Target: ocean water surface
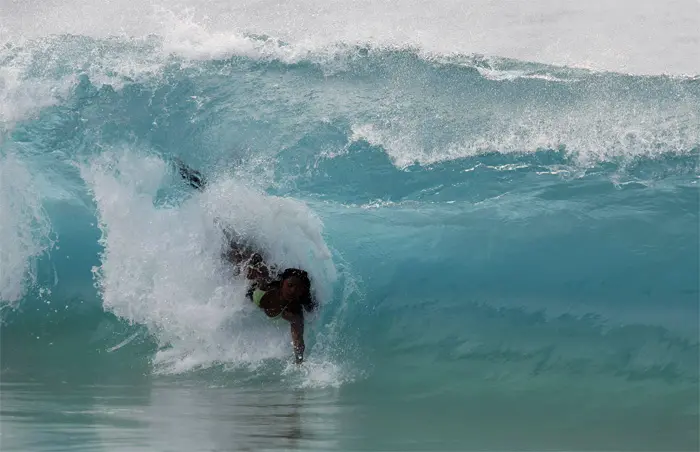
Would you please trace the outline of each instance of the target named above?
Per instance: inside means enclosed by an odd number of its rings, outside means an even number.
[[[38,1],[1,3],[0,14],[0,448],[4,451],[105,450],[221,451],[236,450],[698,450],[698,365],[700,85],[700,40],[695,21],[700,7],[691,1],[629,3],[514,2],[289,2],[119,2],[100,3]],[[289,325],[269,321],[244,297],[246,286],[220,258],[223,220],[278,264],[307,268],[321,306],[306,325],[307,361],[299,368],[290,363]],[[210,184],[201,192],[190,189],[173,164],[178,158],[205,174]]]

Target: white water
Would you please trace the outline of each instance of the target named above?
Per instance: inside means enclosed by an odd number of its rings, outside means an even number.
[[[11,154],[5,155],[0,154],[0,303],[12,303],[18,301],[24,294],[26,290],[36,279],[35,258],[43,253],[51,244],[51,225],[41,203],[42,199],[34,186],[31,173],[21,161]]]
[[[217,364],[256,366],[267,358],[290,356],[289,327],[286,322],[270,322],[245,299],[246,282],[232,276],[231,269],[222,263],[223,236],[215,222],[216,217],[256,245],[268,259],[283,268],[293,266],[308,269],[316,295],[322,303],[328,300],[336,276],[330,253],[321,236],[322,225],[302,203],[294,200],[265,196],[249,188],[224,180],[202,193],[185,200],[181,206],[157,206],[154,201],[163,178],[169,174],[165,163],[161,159],[139,156],[126,151],[105,153],[82,168],[82,174],[90,187],[97,205],[104,250],[101,267],[94,270],[100,284],[104,307],[130,322],[146,325],[164,347],[156,356],[156,363],[163,372],[176,372],[207,367]],[[324,378],[334,380],[322,369],[335,366],[322,358],[315,368]]]
[[[93,2],[46,0],[2,0],[0,11],[0,41],[17,44],[22,38],[69,33],[92,36],[123,35],[142,37],[153,34],[161,35],[170,43],[169,50],[189,56],[210,57],[247,51],[251,43],[241,37],[243,33],[264,34],[295,44],[297,50],[317,51],[338,44],[370,43],[383,46],[414,46],[428,53],[443,55],[475,53],[559,65],[638,74],[700,75],[700,2],[692,0],[583,1],[579,0],[492,1],[488,0],[444,0],[433,2],[412,0],[376,2],[367,0],[344,2],[333,0],[300,0],[281,2],[265,0],[229,1],[174,0],[169,2],[124,0]]]

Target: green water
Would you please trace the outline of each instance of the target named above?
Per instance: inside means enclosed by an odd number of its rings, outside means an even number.
[[[356,374],[353,381],[336,381],[333,370],[312,361],[302,370],[277,361],[260,368],[230,368],[223,365],[177,375],[160,375],[146,357],[152,344],[136,340],[111,353],[91,346],[75,325],[72,335],[46,336],[44,342],[28,336],[21,341],[16,335],[2,340],[0,383],[0,451],[268,451],[494,451],[515,450],[698,451],[698,381],[623,378],[606,376],[570,377],[565,385],[556,374],[526,375],[512,371],[514,363],[473,361],[467,366],[454,364],[446,368],[423,358],[398,367],[390,358],[367,366],[367,374]],[[438,372],[451,375],[450,383],[432,384],[431,374]],[[65,354],[65,350],[83,350],[78,354]]]
[[[664,411],[641,392],[638,405],[620,408],[619,400],[611,400],[610,410],[591,409],[582,398],[551,398],[547,401],[533,399],[545,395],[546,391],[499,395],[492,392],[464,394],[458,399],[396,397],[391,390],[370,392],[360,384],[331,389],[293,389],[281,383],[239,385],[231,383],[174,380],[163,378],[144,378],[141,382],[129,384],[73,384],[61,381],[28,383],[4,382],[1,386],[1,447],[3,451],[164,451],[363,450],[659,450],[697,450],[697,414],[672,418],[660,415]],[[691,394],[687,393],[664,396],[668,408]]]

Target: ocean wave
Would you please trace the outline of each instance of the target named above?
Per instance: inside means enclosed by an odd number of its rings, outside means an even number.
[[[290,374],[280,363],[288,354],[288,330],[266,323],[243,297],[244,282],[229,277],[219,255],[223,240],[212,219],[226,218],[282,264],[307,267],[325,304],[309,330],[310,370],[297,382],[301,387],[339,386],[390,362],[397,370],[421,363],[461,372],[471,366],[517,379],[593,375],[685,384],[696,376],[697,296],[697,159],[700,146],[700,86],[693,77],[637,76],[559,67],[478,55],[434,55],[416,46],[304,45],[235,31],[217,34],[186,22],[169,34],[104,38],[68,34],[28,39],[0,49],[2,137],[0,144],[0,288],[4,338],[34,340],[39,354],[61,343],[61,334],[84,325],[84,335],[64,342],[102,363],[128,355],[140,372],[170,375],[227,372]],[[189,193],[170,164],[175,157],[188,161],[214,181],[207,193]]]

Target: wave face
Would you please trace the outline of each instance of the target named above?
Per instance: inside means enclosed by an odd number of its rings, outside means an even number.
[[[242,380],[275,378],[289,354],[288,329],[267,321],[244,300],[245,287],[219,259],[223,239],[215,220],[228,222],[282,265],[308,268],[323,306],[307,329],[310,372],[298,384],[334,387],[352,381],[417,397],[435,394],[445,398],[486,387],[501,392],[539,386],[606,395],[633,386],[692,395],[698,380],[698,156],[700,152],[700,81],[695,77],[635,75],[557,67],[497,57],[427,54],[419,49],[349,44],[311,50],[267,36],[251,35],[205,38],[194,32],[189,48],[167,36],[136,38],[63,34],[25,39],[0,48],[2,135],[0,145],[0,298],[2,302],[3,375],[36,378],[127,378],[145,374],[187,376],[216,371]],[[212,182],[204,193],[189,191],[170,163],[178,157],[207,175]],[[677,402],[680,412],[692,411],[697,398],[686,397]]]

